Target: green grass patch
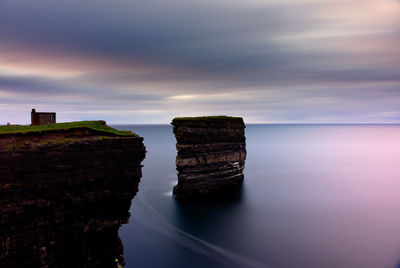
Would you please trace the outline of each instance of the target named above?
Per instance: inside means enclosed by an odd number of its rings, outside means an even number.
[[[78,128],[87,128],[95,130],[102,132],[115,134],[121,136],[136,136],[138,135],[130,131],[121,131],[107,126],[105,121],[78,121],[76,122],[60,123],[44,125],[0,125],[0,134],[26,133],[35,132],[40,132],[60,130],[64,130]]]
[[[177,117],[172,120],[172,123],[179,121],[201,121],[206,122],[211,121],[228,120],[226,121],[232,120],[236,121],[237,120],[244,120],[240,117],[235,117],[220,115],[218,116],[210,116],[192,117]]]

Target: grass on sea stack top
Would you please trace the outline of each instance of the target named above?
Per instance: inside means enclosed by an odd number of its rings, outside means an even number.
[[[78,122],[58,123],[54,124],[38,125],[0,125],[0,134],[26,133],[35,132],[41,132],[50,131],[71,129],[78,128],[87,128],[103,132],[115,134],[121,136],[136,136],[138,135],[130,131],[123,131],[117,130],[106,125],[106,121],[76,121]]]
[[[209,116],[191,117],[177,117],[172,120],[172,124],[173,124],[178,121],[200,121],[204,122],[221,121],[227,120],[228,121],[232,120],[235,121],[243,121],[243,118],[239,117],[234,117],[228,116],[221,115],[217,116]]]

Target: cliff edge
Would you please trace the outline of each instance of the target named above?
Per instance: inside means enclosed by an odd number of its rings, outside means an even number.
[[[123,263],[122,246],[118,236],[118,230],[121,224],[128,222],[131,202],[137,191],[141,175],[141,163],[146,153],[142,138],[131,132],[120,132],[106,126],[104,121],[90,121],[33,128],[18,126],[0,129],[0,262],[6,267],[115,267],[117,258],[119,263]]]
[[[172,120],[173,129],[177,142],[176,146],[177,150],[176,165],[178,173],[178,183],[174,188],[173,193],[178,198],[196,198],[221,190],[235,186],[240,185],[244,178],[243,171],[245,166],[246,150],[245,137],[244,132],[245,126],[242,118],[238,117],[216,116],[209,116],[205,117],[188,117],[176,118]]]

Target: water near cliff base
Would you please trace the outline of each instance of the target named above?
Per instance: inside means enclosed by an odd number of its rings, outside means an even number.
[[[248,125],[246,131],[248,156],[246,162],[244,183],[241,191],[232,194],[227,201],[217,200],[204,203],[197,202],[187,203],[178,202],[172,196],[172,188],[177,182],[175,166],[176,148],[172,127],[167,125],[151,125],[147,126],[116,126],[117,128],[133,130],[143,137],[148,152],[144,161],[143,175],[138,192],[132,203],[130,223],[121,227],[119,232],[124,246],[124,256],[128,267],[227,267],[328,268],[332,267],[395,268],[400,266],[400,126],[346,125]]]

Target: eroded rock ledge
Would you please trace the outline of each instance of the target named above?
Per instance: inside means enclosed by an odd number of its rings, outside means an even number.
[[[116,267],[116,258],[119,264],[123,264],[122,245],[118,235],[120,225],[127,222],[130,216],[129,209],[133,198],[138,190],[138,186],[141,176],[141,162],[145,156],[145,149],[142,138],[135,135],[122,136],[84,128],[51,131],[0,135],[0,220],[0,266],[9,267]]]
[[[245,166],[246,150],[244,130],[245,126],[242,118],[221,116],[211,116],[209,117],[192,117],[176,118],[172,120],[173,129],[177,142],[176,147],[178,151],[176,161],[176,165],[178,173],[178,183],[174,188],[173,193],[178,198],[196,198],[224,189],[239,185],[244,179],[243,171]]]

